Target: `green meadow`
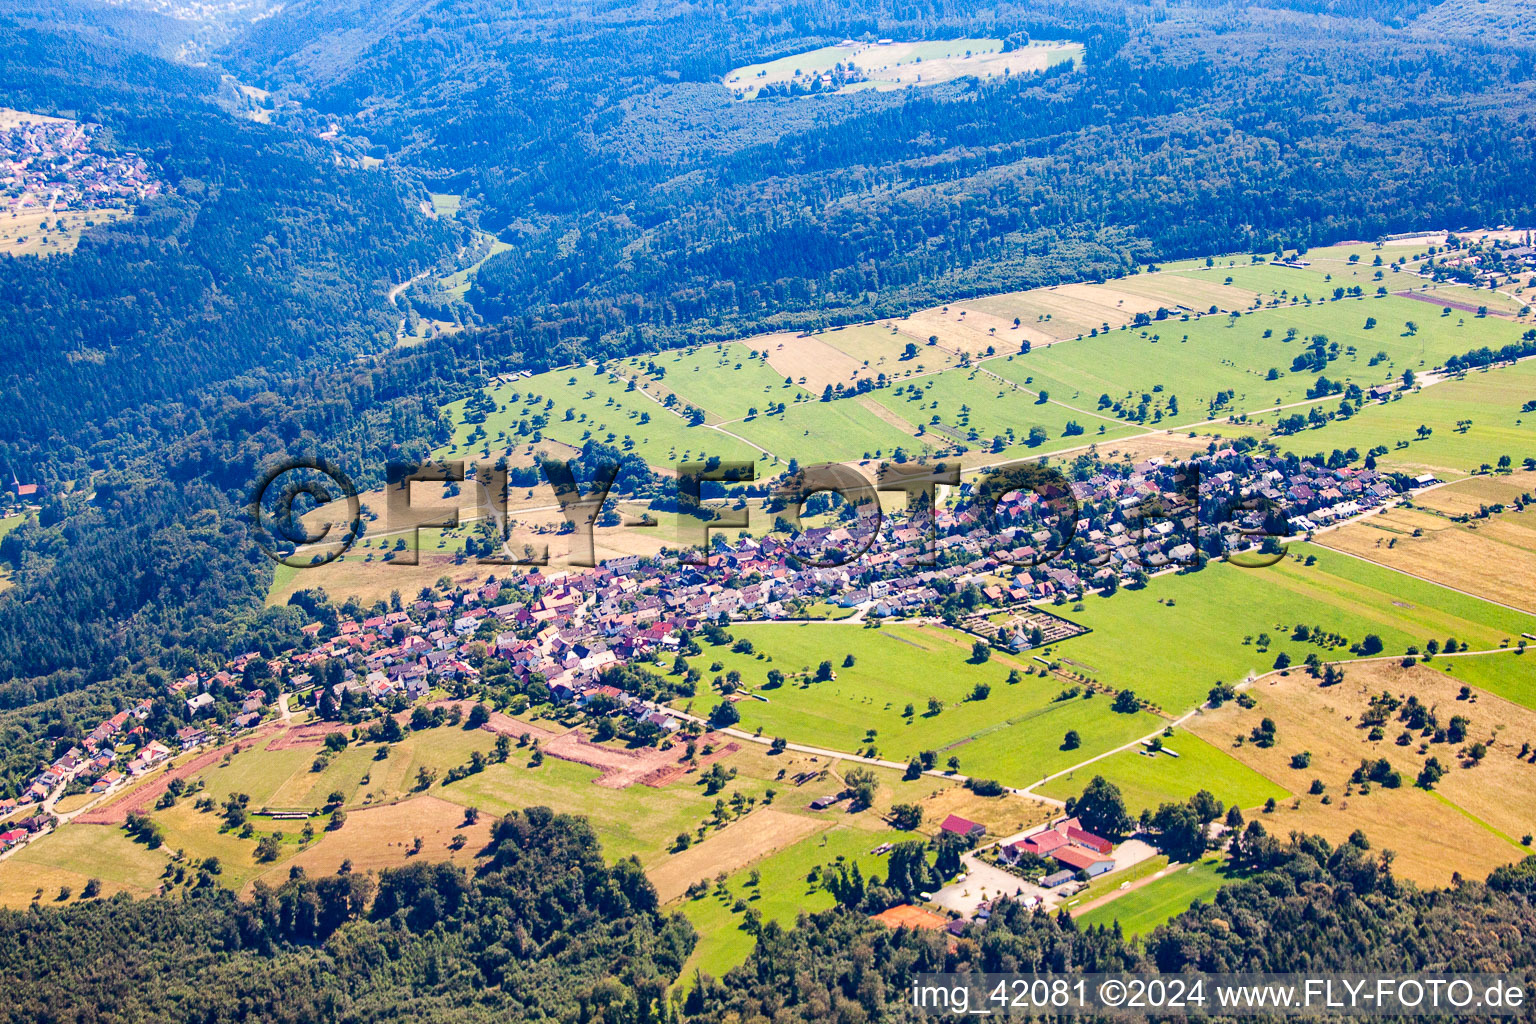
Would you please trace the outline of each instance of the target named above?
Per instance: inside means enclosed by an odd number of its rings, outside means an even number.
[[[1319,374],[1289,369],[1312,335],[1322,334],[1339,347],[1338,357],[1328,363],[1321,375],[1367,387],[1441,364],[1450,356],[1483,346],[1498,347],[1519,339],[1521,325],[1466,315],[1442,316],[1435,306],[1398,297],[1299,302],[1232,317],[1218,315],[1168,319],[1137,328],[1126,328],[1034,350],[1029,355],[988,359],[983,365],[1008,379],[1076,407],[1096,410],[1101,395],[1136,406],[1144,393],[1150,395],[1152,410],[1168,410],[1168,396],[1177,397],[1179,409],[1163,413],[1175,423],[1197,422],[1213,415],[1250,412],[1304,400]],[[1231,399],[1213,408],[1218,392],[1230,392]],[[1293,273],[1282,268],[1257,267],[1254,272]],[[1408,335],[1406,323],[1415,322],[1417,331]]]
[[[1200,703],[1215,682],[1238,683],[1248,675],[1268,672],[1282,651],[1298,666],[1314,651],[1325,661],[1351,658],[1348,646],[1326,648],[1292,637],[1296,626],[1320,627],[1358,644],[1370,633],[1381,637],[1386,655],[1452,636],[1481,650],[1517,641],[1523,631],[1536,631],[1536,618],[1344,555],[1305,544],[1292,544],[1289,558],[1268,568],[1241,568],[1225,562],[1211,562],[1201,571],[1155,577],[1142,589],[1123,589],[1112,597],[1088,597],[1082,612],[1070,611],[1064,616],[1094,630],[1051,648],[1066,667],[1117,688],[1128,688],[1170,712],[1181,712]],[[1260,647],[1260,634],[1269,634],[1269,647]]]
[[[800,912],[814,913],[830,909],[835,901],[819,882],[807,879],[812,870],[840,863],[857,864],[865,878],[884,874],[885,858],[870,852],[881,844],[916,838],[910,833],[883,831],[863,826],[865,822],[852,820],[807,838],[729,876],[723,889],[714,888],[705,896],[676,904],[700,932],[699,941],[680,975],[684,985],[691,984],[696,970],[717,978],[746,959],[755,945],[755,938],[742,927],[746,907],[758,910],[764,922],[773,921],[790,928]],[[749,884],[755,873],[759,884]],[[739,900],[745,906],[736,909]]]
[[[690,426],[681,415],[668,409],[620,375],[585,366],[550,372],[500,385],[490,391],[498,406],[482,424],[465,423],[463,401],[446,407],[456,426],[446,457],[466,457],[479,452],[500,450],[532,439],[535,433],[579,448],[589,439],[636,452],[651,465],[668,467],[680,461],[718,456],[723,459],[753,461],[761,454],[751,446],[706,426]],[[547,417],[542,429],[533,422],[539,416]]]
[[[1362,456],[1373,447],[1385,446],[1389,451],[1376,459],[1380,467],[1417,474],[1429,472],[1447,480],[1473,472],[1485,465],[1494,466],[1501,455],[1508,455],[1517,467],[1525,458],[1536,457],[1536,414],[1522,412],[1523,405],[1536,399],[1536,361],[1526,361],[1510,366],[1470,371],[1460,378],[1438,383],[1392,401],[1367,405],[1350,418],[1274,439],[1283,451],[1310,454],[1354,447]],[[1421,425],[1432,432],[1424,438],[1418,435]]]
[[[1233,879],[1222,862],[1214,858],[1208,858],[1191,865],[1172,865],[1167,874],[1081,915],[1075,920],[1080,929],[1097,925],[1107,927],[1118,921],[1124,933],[1132,936],[1145,934],[1186,910],[1196,901],[1211,901],[1219,889]]]
[[[753,350],[740,342],[658,353],[654,356],[627,360],[618,371],[625,377],[641,377],[648,386],[658,385],[706,412],[710,422],[739,420],[748,416],[752,408],[765,409],[769,403],[791,404],[814,397],[797,385],[789,384],[760,357],[752,357]],[[664,371],[659,378],[651,367]]]
[[[1291,794],[1214,746],[1189,733],[1177,730],[1173,736],[1162,738],[1166,750],[1154,754],[1142,748],[1117,753],[1039,788],[1039,794],[1064,800],[1078,795],[1095,776],[1101,776],[1119,787],[1133,815],[1144,809],[1155,809],[1163,803],[1185,801],[1203,788],[1225,803],[1247,809],[1262,806],[1268,798],[1283,799]]]
[[[786,464],[792,457],[804,465],[892,457],[898,448],[915,457],[930,450],[924,440],[886,421],[863,404],[869,396],[827,402],[815,401],[790,406],[783,415],[763,416],[729,425],[729,430],[768,451]]]
[[[1005,443],[1000,451],[1013,456],[1040,454],[1118,437],[1133,431],[1130,426],[1095,413],[1075,410],[1053,401],[1040,402],[1037,395],[1016,383],[994,375],[992,362],[984,368],[954,369],[904,382],[873,392],[874,400],[898,416],[920,428],[929,442],[942,446],[956,441],[982,451],[994,451],[993,441],[999,438]],[[1031,446],[1028,435],[1035,426],[1045,430],[1046,440]],[[1068,434],[1069,424],[1075,424],[1081,432]]]
[[[939,768],[952,756],[960,760],[960,772],[1020,786],[1157,729],[1160,720],[1147,713],[1122,714],[1111,711],[1109,699],[1091,696],[1057,700],[1064,688],[1060,680],[1025,672],[1021,663],[1008,664],[1000,656],[982,665],[970,662],[970,637],[940,629],[889,625],[876,630],[849,624],[772,624],[731,626],[733,637],[753,642],[752,654],[735,653],[730,646],[705,645],[702,654],[691,661],[709,682],[734,670],[754,696],[737,702],[741,728],[840,751],[875,750],[880,758],[904,762],[928,749],[937,753]],[[830,660],[837,678],[810,682],[822,660]],[[718,698],[703,692],[693,700],[696,711],[707,710]],[[782,671],[787,680],[778,688],[764,688],[770,670]],[[1072,750],[1061,749],[1067,731],[1077,730],[1082,746]],[[1014,665],[1020,665],[1018,683],[1006,682]],[[943,706],[935,712],[928,706],[931,697]]]

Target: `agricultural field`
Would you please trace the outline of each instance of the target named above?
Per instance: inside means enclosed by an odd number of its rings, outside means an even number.
[[[1108,901],[1098,904],[1075,918],[1077,927],[1110,926],[1118,921],[1123,932],[1129,936],[1144,935],[1199,901],[1211,901],[1221,887],[1234,877],[1219,858],[1209,857],[1192,864],[1172,864],[1161,869],[1155,876]]]
[[[1040,401],[1037,393],[996,375],[988,368],[956,369],[919,378],[874,392],[874,399],[893,414],[916,426],[931,444],[962,444],[980,453],[1003,454],[1013,457],[1050,452],[1114,439],[1132,432],[1132,427],[1100,415],[1052,401]],[[1044,439],[1031,438],[1036,427],[1044,431]]]
[[[794,86],[819,92],[848,92],[870,89],[884,91],[912,86],[937,84],[962,77],[997,77],[1041,71],[1071,61],[1082,62],[1085,50],[1079,44],[1064,42],[1036,42],[1004,52],[1000,39],[961,38],[946,40],[903,42],[846,42],[735,69],[725,75],[724,84],[738,100],[754,100],[766,86]],[[865,80],[846,84],[823,77],[839,66],[858,68]]]
[[[1268,568],[1246,569],[1226,563],[1210,563],[1202,571],[1154,577],[1145,588],[1124,590],[1109,598],[1088,597],[1081,612],[1064,610],[1063,616],[1094,631],[1052,648],[1051,656],[1072,672],[1118,689],[1127,688],[1173,714],[1200,704],[1216,681],[1234,684],[1271,671],[1282,651],[1298,666],[1312,652],[1329,661],[1343,658],[1370,633],[1381,638],[1384,654],[1402,654],[1408,647],[1453,637],[1479,651],[1517,643],[1522,632],[1536,631],[1536,618],[1339,553],[1306,544],[1291,544],[1288,558]],[[1293,636],[1299,624],[1347,638],[1349,644],[1328,646]]]
[[[19,909],[31,903],[41,889],[40,903],[66,902],[59,899],[61,887],[69,886],[72,900],[78,900],[88,881],[98,879],[103,897],[124,891],[134,896],[148,896],[156,890],[170,858],[166,849],[153,851],[131,841],[120,828],[92,825],[67,826],[37,840],[0,862],[0,906]]]
[[[1230,414],[1254,413],[1306,400],[1318,373],[1291,371],[1292,361],[1306,350],[1307,339],[1321,333],[1338,346],[1337,358],[1328,362],[1323,375],[1369,387],[1401,376],[1405,369],[1421,373],[1452,355],[1483,346],[1499,347],[1519,339],[1520,328],[1503,320],[1440,316],[1434,309],[1396,297],[1305,303],[1254,312],[1238,317],[1211,315],[1155,321],[1147,326],[1116,329],[1008,359],[989,359],[982,365],[1013,381],[1080,408],[1097,408],[1101,394],[1135,408],[1142,394],[1151,394],[1149,427],[1162,423],[1159,411],[1174,423],[1192,423]],[[1415,322],[1417,332],[1408,337],[1404,324]],[[1168,406],[1170,395],[1179,401],[1176,412]],[[1378,322],[1367,329],[1368,318]]]
[[[1159,719],[1143,712],[1122,714],[1111,711],[1106,697],[1058,699],[1064,684],[1022,661],[996,654],[984,665],[970,662],[972,638],[939,628],[888,625],[878,629],[833,623],[734,625],[731,634],[754,645],[752,654],[709,644],[691,663],[709,680],[736,671],[753,696],[736,701],[742,729],[836,750],[875,751],[883,759],[904,762],[925,750],[935,751],[941,769],[952,755],[959,759],[961,773],[1021,785],[1158,729]],[[810,682],[822,660],[831,660],[836,679]],[[1061,750],[1067,731],[1079,732],[1081,748]],[[766,687],[770,670],[784,673],[783,686]],[[694,699],[696,710],[716,699],[706,694]],[[978,686],[987,687],[985,698],[975,699]],[[1020,682],[1006,681],[1016,671]],[[930,697],[942,706],[931,710]]]
[[[1078,795],[1093,777],[1102,776],[1119,787],[1132,814],[1148,809],[1155,810],[1163,803],[1185,801],[1203,788],[1230,806],[1234,805],[1246,810],[1262,806],[1268,798],[1285,799],[1290,792],[1249,768],[1220,749],[1186,731],[1178,730],[1171,736],[1162,737],[1163,749],[1155,753],[1143,747],[1118,753],[1054,780],[1036,790],[1040,795],[1065,800]]]
[[[1523,471],[1500,477],[1475,477],[1421,494],[1413,503],[1317,535],[1317,543],[1497,602],[1536,613],[1536,519],[1512,503],[1536,490],[1536,474]],[[1506,504],[1505,510],[1460,523],[1455,519],[1478,513],[1480,507]]]
[[[1323,426],[1275,439],[1283,451],[1309,454],[1354,448],[1363,455],[1374,446],[1387,446],[1387,453],[1377,457],[1378,467],[1415,474],[1431,473],[1442,479],[1455,479],[1495,465],[1500,456],[1508,455],[1517,467],[1526,458],[1536,456],[1536,416],[1522,411],[1524,405],[1536,399],[1536,361],[1524,361],[1511,366],[1472,371],[1388,402],[1368,404],[1347,420],[1334,420]],[[1433,432],[1420,438],[1420,426]]]
[[[675,463],[717,456],[726,460],[755,461],[762,453],[745,442],[704,425],[690,427],[679,413],[669,410],[618,373],[585,365],[514,380],[489,389],[498,407],[481,423],[465,423],[463,401],[447,407],[457,427],[453,440],[441,456],[460,459],[502,451],[511,446],[548,437],[579,449],[589,438],[636,453],[657,468],[675,468]]]
[[[1520,840],[1536,830],[1536,811],[1527,797],[1536,776],[1527,745],[1536,739],[1536,712],[1484,691],[1461,697],[1462,681],[1440,669],[1438,659],[1406,668],[1394,659],[1345,665],[1343,681],[1326,688],[1303,671],[1267,678],[1250,691],[1257,705],[1248,710],[1233,702],[1192,720],[1191,730],[1275,782],[1299,794],[1259,818],[1273,835],[1303,830],[1339,842],[1359,828],[1376,848],[1394,850],[1393,872],[1422,884],[1446,884],[1454,870],[1476,878],[1529,852]],[[1400,716],[1409,695],[1435,711],[1442,729],[1456,717],[1465,721],[1465,739],[1441,740],[1407,728]],[[1402,777],[1400,786],[1351,780],[1363,759],[1384,760]],[[1430,791],[1414,784],[1430,757],[1443,766],[1444,774]],[[1370,702],[1384,693],[1394,701],[1379,730],[1371,726]],[[1270,746],[1252,741],[1253,731],[1266,718],[1275,725]],[[1510,653],[1486,657],[1520,660],[1527,656]]]
[[[19,256],[50,256],[70,253],[76,248],[83,233],[93,226],[107,224],[130,215],[126,210],[107,208],[89,210],[8,212],[0,214],[0,255]]]

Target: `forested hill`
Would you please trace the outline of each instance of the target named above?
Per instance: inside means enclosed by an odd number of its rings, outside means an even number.
[[[13,107],[105,124],[118,148],[145,154],[174,192],[140,204],[134,217],[89,232],[73,254],[58,259],[0,259],[0,458],[25,478],[56,483],[87,458],[99,469],[122,466],[122,456],[145,449],[183,405],[217,391],[249,396],[314,365],[348,361],[354,353],[392,345],[393,316],[384,306],[389,285],[456,248],[462,229],[421,214],[422,190],[390,172],[343,167],[329,144],[289,130],[242,121],[213,105],[218,76],[67,34],[44,33],[0,23],[0,102]]]
[[[1448,890],[1421,891],[1393,879],[1384,857],[1358,839],[1337,848],[1309,836],[1279,844],[1251,823],[1234,855],[1252,874],[1134,944],[1105,928],[1079,931],[1070,920],[1003,904],[984,927],[974,925],[955,943],[944,933],[889,929],[856,912],[838,910],[802,919],[793,931],[767,924],[749,961],[718,981],[702,977],[674,987],[695,938],[685,919],[658,912],[655,891],[633,859],[606,866],[586,822],[535,807],[498,821],[477,870],[421,863],[371,876],[296,877],[243,903],[209,879],[187,896],[105,900],[0,913],[0,1021],[113,1024],[145,1020],[210,1024],[253,1019],[345,1024],[407,1018],[423,1022],[580,1021],[589,1024],[768,1022],[775,1024],[874,1024],[925,1019],[909,1005],[909,985],[917,971],[1022,972],[1164,971],[1261,972],[1435,969],[1533,976],[1533,949],[1524,937],[1536,923],[1536,858]]]
[[[470,298],[482,314],[557,334],[567,356],[787,326],[862,319],[971,294],[1118,273],[1132,261],[1303,244],[1438,226],[1526,221],[1532,213],[1534,56],[1529,49],[1467,44],[1415,28],[1413,17],[1434,5],[1335,0],[1176,4],[1020,2],[982,9],[919,2],[885,10],[872,4],[638,5],[605,0],[576,9],[542,0],[508,10],[481,0],[438,0],[419,6],[357,0],[345,7],[302,0],[262,25],[227,55],[250,76],[335,116],[388,154],[468,196],[482,223],[515,245],[481,271]],[[975,36],[1081,40],[1088,48],[1085,67],[983,82],[972,79],[901,93],[872,92],[735,102],[718,79],[739,64],[785,56],[864,32],[906,39]]]
[[[234,1021],[371,1022],[385,1019],[446,1022],[653,1021],[665,990],[694,946],[694,931],[683,918],[658,912],[655,891],[633,859],[606,866],[586,821],[533,808],[498,821],[478,871],[421,863],[371,876],[347,873],[318,878],[296,877],[272,891],[259,884],[251,902],[243,903],[212,881],[187,897],[83,902],[66,909],[0,913],[0,1021],[19,1023],[160,1021],[217,1024]]]

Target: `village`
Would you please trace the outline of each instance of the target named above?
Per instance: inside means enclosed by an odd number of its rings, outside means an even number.
[[[794,620],[816,605],[845,608],[858,619],[944,622],[1013,654],[1045,649],[1081,631],[1046,610],[1091,591],[1105,592],[1253,545],[1266,521],[1277,539],[1382,509],[1412,488],[1433,483],[1225,447],[1186,463],[1095,464],[1071,485],[1078,507],[1075,536],[1065,540],[1039,495],[1009,495],[999,508],[1014,523],[992,536],[979,519],[970,484],[924,523],[913,517],[888,518],[864,555],[842,566],[808,566],[807,553],[857,541],[849,525],[816,526],[789,540],[771,536],[716,543],[710,566],[628,556],[585,569],[535,569],[520,577],[436,590],[349,618],[327,604],[299,631],[304,643],[283,652],[246,652],[215,672],[190,672],[101,722],[43,767],[20,792],[0,798],[0,857],[57,825],[53,806],[69,790],[103,798],[190,751],[240,735],[290,711],[289,701],[305,702],[324,719],[354,721],[404,710],[435,695],[462,695],[488,675],[526,695],[522,705],[548,703],[621,719],[630,731],[653,742],[703,729],[703,720],[666,706],[668,699],[693,692],[694,677],[677,680],[674,692],[634,692],[626,667],[662,667],[697,649],[692,637],[727,622]],[[1061,871],[1104,871],[1104,849],[1063,831]],[[1036,893],[1043,902],[1066,880],[1058,872]]]

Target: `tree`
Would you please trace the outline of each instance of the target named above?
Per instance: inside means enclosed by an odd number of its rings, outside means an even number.
[[[709,716],[708,722],[711,728],[719,729],[729,727],[739,722],[740,715],[732,701],[725,700],[718,703]]]
[[[892,806],[888,820],[892,827],[899,830],[908,831],[916,830],[921,825],[923,817],[922,809],[919,805],[911,803],[901,803]]]
[[[1198,859],[1204,852],[1206,844],[1204,827],[1199,815],[1190,804],[1164,803],[1154,815],[1151,823],[1158,833],[1158,846],[1172,861],[1192,861]]]
[[[261,862],[269,862],[275,860],[280,852],[280,845],[275,833],[263,837],[258,843],[255,853],[256,859]]]
[[[1060,749],[1069,751],[1078,749],[1081,743],[1079,733],[1075,730],[1068,730],[1065,735]]]
[[[471,730],[478,729],[486,724],[489,720],[489,712],[483,703],[476,702],[471,708],[467,717],[466,727]]]
[[[978,664],[982,664],[988,662],[991,657],[991,648],[989,644],[984,641],[979,640],[973,643],[972,649],[971,662]]]
[[[844,772],[844,782],[855,809],[862,809],[872,805],[876,794],[878,779],[872,771],[863,767],[853,767]]]
[[[1066,813],[1079,819],[1085,829],[1109,839],[1116,840],[1128,832],[1132,826],[1132,821],[1127,811],[1119,788],[1101,776],[1094,776],[1080,796],[1067,801]]]
[[[1119,713],[1132,714],[1140,710],[1141,706],[1140,701],[1132,690],[1122,690],[1117,694],[1111,709]]]
[[[1443,767],[1436,757],[1429,757],[1423,766],[1417,778],[1416,783],[1419,787],[1428,790],[1432,789],[1441,779],[1445,773]]]
[[[924,770],[920,759],[915,757],[909,761],[902,777],[904,781],[911,781],[920,778]]]

